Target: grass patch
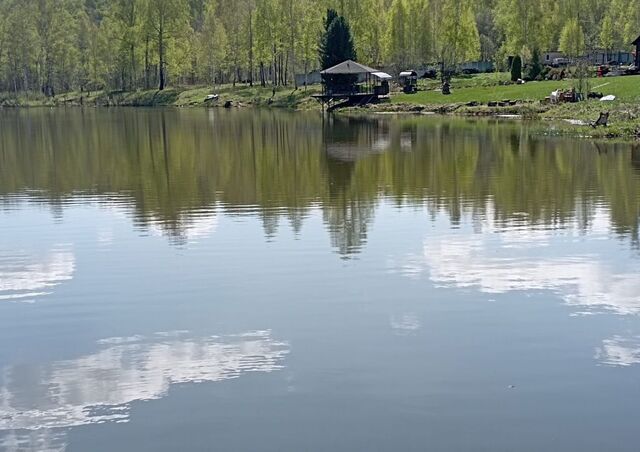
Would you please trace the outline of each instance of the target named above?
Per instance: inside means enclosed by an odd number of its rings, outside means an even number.
[[[397,103],[410,103],[430,105],[456,103],[467,103],[472,102],[485,103],[504,100],[531,101],[538,101],[543,99],[556,89],[567,89],[571,87],[570,81],[550,81],[548,82],[532,82],[522,85],[499,85],[464,87],[459,87],[453,86],[451,95],[445,96],[441,92],[433,90],[427,91],[420,91],[415,94],[399,94],[392,97],[392,102]]]
[[[508,84],[504,86],[504,74],[484,74],[468,79],[454,79],[452,86],[452,95],[445,96],[435,89],[439,82],[428,91],[421,91],[413,95],[399,94],[392,97],[392,102],[397,103],[432,105],[439,104],[478,102],[483,103],[505,100],[524,101],[529,102],[542,100],[556,89],[570,89],[573,85],[573,80],[529,82],[523,85]],[[640,76],[627,76],[625,77],[596,78],[590,79],[591,90],[603,93],[616,95],[619,100],[625,102],[635,102],[640,100]],[[492,80],[497,82],[491,84]]]
[[[47,98],[42,94],[38,92],[21,92],[17,95],[12,92],[0,93],[0,106],[8,107],[29,106],[54,106],[55,104],[51,98]]]
[[[215,92],[220,96],[218,103],[223,103],[228,100],[237,104],[248,104],[256,106],[269,106],[278,108],[301,109],[306,109],[310,106],[309,101],[316,103],[310,96],[321,91],[319,87],[306,88],[307,90],[290,87],[272,87],[252,86],[237,86],[235,87],[227,85],[220,88]]]
[[[486,73],[470,75],[464,75],[456,76],[452,81],[452,85],[454,89],[484,87],[496,86],[499,85],[510,84],[510,73],[504,72],[496,72],[492,73]],[[441,82],[439,78],[437,79],[427,79],[419,80],[419,90],[434,90],[441,87]]]
[[[310,97],[320,91],[320,87],[310,87],[306,90],[289,87],[270,87],[239,85],[235,87],[231,85],[223,85],[214,87],[208,86],[170,87],[164,90],[141,90],[130,92],[117,91],[69,92],[54,97],[48,98],[38,93],[21,93],[17,96],[13,93],[0,93],[0,106],[22,107],[39,106],[65,106],[69,105],[100,106],[127,106],[148,107],[175,106],[179,107],[196,106],[210,107],[223,105],[228,101],[237,106],[265,106],[294,109],[306,109],[317,108],[317,102]],[[218,101],[206,101],[208,94],[218,94]]]

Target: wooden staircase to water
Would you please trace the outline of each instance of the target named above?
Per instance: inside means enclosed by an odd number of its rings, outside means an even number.
[[[342,102],[332,105],[326,111],[331,112],[341,108],[363,106],[368,104],[377,102],[378,96],[374,94],[358,94],[350,96],[347,100]]]

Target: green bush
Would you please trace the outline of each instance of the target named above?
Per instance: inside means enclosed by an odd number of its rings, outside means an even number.
[[[527,80],[531,81],[538,80],[540,75],[542,72],[542,66],[540,60],[540,54],[538,49],[534,49],[531,62],[528,66],[527,71]]]
[[[515,82],[516,81],[522,78],[522,61],[521,57],[518,55],[514,57],[511,68],[511,81]]]

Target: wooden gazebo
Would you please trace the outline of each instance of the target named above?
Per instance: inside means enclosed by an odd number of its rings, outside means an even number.
[[[338,101],[345,101],[354,105],[361,105],[377,101],[380,97],[389,95],[389,81],[392,77],[388,74],[361,64],[351,60],[347,60],[339,64],[321,72],[323,90],[322,94],[314,97],[324,104],[330,105],[332,103]]]

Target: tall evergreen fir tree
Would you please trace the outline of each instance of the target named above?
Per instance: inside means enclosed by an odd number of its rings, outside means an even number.
[[[325,22],[325,32],[322,38],[320,49],[320,60],[322,69],[326,69],[347,60],[357,60],[357,55],[350,27],[346,19],[342,16],[337,15],[334,10],[328,10]]]

